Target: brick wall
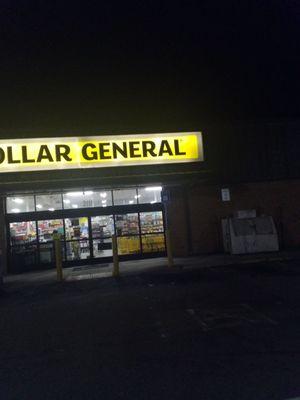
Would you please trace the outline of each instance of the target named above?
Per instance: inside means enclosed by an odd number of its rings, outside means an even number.
[[[189,253],[188,232],[188,228],[187,224],[188,216],[186,210],[187,205],[185,201],[184,187],[175,187],[177,188],[172,188],[170,198],[171,196],[171,200],[167,208],[167,213],[168,217],[169,227],[171,234],[172,245],[175,256],[185,256]]]
[[[255,209],[258,215],[264,214],[273,216],[278,231],[281,248],[300,248],[300,181],[281,181],[252,183],[228,185],[217,185],[199,184],[191,186],[172,188],[171,193],[171,201],[169,207],[169,216],[174,254],[180,256],[191,254],[210,253],[223,251],[221,227],[221,219],[232,215],[236,210]],[[221,202],[221,187],[229,187],[231,196],[231,202]]]

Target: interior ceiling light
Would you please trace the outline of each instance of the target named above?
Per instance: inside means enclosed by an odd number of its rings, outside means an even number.
[[[62,201],[66,204],[70,204],[70,200],[69,199],[65,199]]]
[[[134,198],[137,199],[141,197],[140,193],[139,195],[135,195]]]
[[[41,209],[43,206],[41,204],[37,204],[36,207],[37,209]]]
[[[24,203],[24,200],[20,198],[14,198],[13,201],[18,204],[20,204]]]
[[[21,210],[17,208],[13,208],[11,211],[14,213],[19,213],[20,211]]]
[[[105,192],[101,192],[100,195],[100,197],[105,198],[107,197],[107,193]]]
[[[85,195],[92,195],[94,192],[90,190],[91,191],[86,191],[82,193]]]
[[[104,204],[108,201],[106,200],[103,200],[101,201],[103,205]]]
[[[129,200],[129,204],[133,204],[134,202],[134,200]]]
[[[54,208],[50,208],[47,210],[53,212],[55,209]]]
[[[162,189],[162,187],[160,186],[155,186],[151,187],[146,187],[145,190],[148,191],[161,191]]]
[[[76,204],[72,204],[72,208],[78,208],[78,205]]]

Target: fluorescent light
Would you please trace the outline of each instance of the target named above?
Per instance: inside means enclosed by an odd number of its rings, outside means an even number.
[[[133,204],[134,202],[134,200],[129,200],[129,204]]]
[[[76,204],[72,204],[72,208],[78,208],[78,205]]]
[[[107,193],[105,192],[101,192],[100,195],[100,197],[105,198],[107,197]]]
[[[54,208],[50,208],[47,210],[53,212],[55,209]]]
[[[69,192],[65,194],[68,196],[73,197],[82,196],[83,194],[83,192]]]
[[[11,212],[15,213],[19,213],[20,211],[21,210],[17,208],[13,208],[12,210],[11,208]]]
[[[69,199],[65,199],[62,201],[66,204],[70,204],[71,201]]]
[[[148,191],[161,191],[162,189],[162,187],[160,186],[155,186],[151,187],[146,187],[145,190]]]
[[[101,200],[102,204],[106,204],[107,200],[102,200],[102,202]]]
[[[135,195],[134,198],[137,199],[141,197],[141,195]]]
[[[37,209],[41,209],[43,206],[41,204],[37,204],[36,207]]]
[[[14,198],[13,201],[18,204],[20,204],[24,203],[24,200],[20,198]]]
[[[102,207],[107,207],[106,203],[105,205],[104,203]]]
[[[151,201],[150,204],[153,204],[157,202],[154,200],[155,201]]]
[[[91,195],[95,192],[91,191],[86,191],[82,193],[85,195]]]

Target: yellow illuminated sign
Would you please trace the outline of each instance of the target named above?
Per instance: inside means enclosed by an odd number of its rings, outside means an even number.
[[[203,151],[202,136],[200,132],[187,132],[183,133],[149,134],[118,136],[101,136],[65,138],[26,139],[20,140],[0,140],[0,172],[12,172],[78,168],[124,166],[151,164],[194,162],[203,161]]]

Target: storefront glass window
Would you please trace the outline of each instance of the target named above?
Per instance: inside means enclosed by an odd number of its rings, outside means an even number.
[[[112,241],[111,237],[114,233],[114,221],[112,215],[108,215],[104,216],[99,216],[91,217],[92,230],[93,244],[93,251],[94,257],[108,257],[112,256]]]
[[[39,242],[41,243],[45,243],[49,242],[53,240],[53,233],[57,233],[61,235],[62,238],[64,235],[64,231],[63,220],[59,219],[53,219],[51,220],[46,220],[38,221],[38,226]]]
[[[137,188],[139,189],[134,188],[111,190],[102,189],[98,190],[74,191],[65,193],[35,195],[35,203],[34,200],[34,196],[12,196],[7,198],[7,213],[17,213],[39,211],[52,211],[64,209],[90,208],[99,207],[105,207],[115,205],[124,205],[152,203],[152,204],[161,202],[161,192],[162,188],[159,186],[149,186],[151,187]],[[112,198],[112,192],[113,194],[113,201]]]
[[[52,242],[48,242],[46,243],[41,243],[39,249],[39,260],[41,264],[47,264],[54,263],[54,259],[55,259],[53,243]]]
[[[99,191],[94,191],[93,196],[93,207],[103,207],[112,206],[112,194],[111,190],[97,190]]]
[[[152,212],[141,212],[140,214],[141,232],[142,234],[163,232],[163,218],[162,211],[156,211]]]
[[[125,236],[128,235],[139,235],[139,221],[137,213],[130,213],[126,214],[116,215],[115,218],[116,232],[118,236],[118,254],[120,255],[135,254],[140,253],[141,249],[140,248],[140,236]]]
[[[114,190],[113,193],[113,197],[114,205],[124,205],[137,204],[138,195],[136,190],[135,188],[131,188],[129,189],[124,189]]]
[[[36,242],[36,225],[35,221],[28,221],[24,222],[20,222],[10,223],[10,237],[11,245],[21,245],[28,244]]]
[[[142,238],[142,245],[143,253],[156,252],[161,252],[165,251],[165,242],[164,235],[162,234],[152,234],[150,235],[143,235]]]
[[[76,218],[69,218],[65,219],[66,240],[76,239],[85,239],[89,237],[88,226],[88,218],[86,217],[80,217]]]
[[[99,239],[93,239],[93,253],[94,257],[98,258],[101,257],[111,257],[112,255],[112,238],[101,238]]]
[[[68,192],[63,194],[63,203],[64,209],[74,209],[88,207],[92,207],[93,202],[92,197],[92,193],[94,192],[87,192],[77,191],[75,192]]]
[[[140,248],[140,237],[138,236],[130,236],[128,237],[118,237],[117,241],[118,245],[118,254],[121,255],[125,255],[136,254],[140,253],[141,249]]]
[[[38,221],[38,234],[40,246],[39,249],[39,259],[40,263],[45,264],[54,263],[54,258],[55,258],[54,254],[53,243],[53,234],[56,233],[60,234],[63,240],[64,233],[63,220],[59,219],[53,219],[51,220],[44,220]]]
[[[62,197],[60,193],[58,194],[52,194],[36,195],[36,211],[50,211],[61,210],[62,208]]]
[[[68,261],[81,260],[85,260],[89,258],[90,258],[90,250],[88,238],[83,240],[76,240],[66,241],[66,257]]]
[[[92,234],[93,238],[100,238],[111,237],[114,233],[114,225],[113,216],[111,215],[107,215],[103,216],[97,216],[91,217],[92,229]]]
[[[148,187],[142,188],[138,188],[138,198],[139,204],[148,203],[152,204],[161,202],[161,195],[162,187],[158,186],[150,186]]]
[[[116,230],[116,234],[119,236],[134,235],[139,234],[139,229],[138,214],[136,213],[128,213],[130,214],[126,214],[116,215],[115,218]]]
[[[36,244],[28,244],[23,246],[12,246],[10,250],[11,264],[10,271],[15,273],[20,272],[20,273],[31,270],[37,263],[37,248]]]
[[[65,219],[66,245],[66,252],[67,260],[77,260],[86,259],[90,257],[89,239],[89,232],[88,217],[79,217],[77,218],[69,218]]]
[[[12,197],[7,197],[7,203],[6,201],[7,207],[7,213],[13,213],[30,212],[34,211],[34,196],[16,196]]]
[[[49,264],[55,265],[55,258],[53,240],[54,233],[60,234],[62,243],[63,261],[69,261],[84,260],[92,257],[97,258],[112,257],[112,235],[116,234],[117,238],[119,255],[145,254],[165,251],[165,245],[163,219],[163,211],[140,211],[143,207],[126,207],[135,212],[121,213],[122,206],[155,203],[160,203],[161,187],[153,186],[152,187],[132,188],[113,190],[96,190],[61,193],[38,194],[30,196],[7,197],[7,213],[35,212],[36,221],[10,222],[10,256],[14,265],[11,270],[18,268],[31,269],[30,265]],[[85,210],[90,216],[76,217],[74,212],[66,211],[64,217],[60,217],[62,211],[56,214],[55,211],[66,209],[70,210],[84,208],[95,208],[95,210]],[[52,218],[47,220],[40,220],[43,211],[53,211]],[[110,207],[117,205],[109,215],[100,215],[108,211],[101,208]],[[143,209],[158,209],[161,206],[147,207]],[[11,214],[8,218],[13,221]],[[58,214],[60,219],[55,219]],[[30,219],[34,218],[30,214]]]
[[[11,265],[12,263],[11,270],[13,272],[23,272],[25,271],[37,263],[37,244],[36,225],[35,221],[26,221],[20,222],[10,223],[10,239],[11,249],[10,247]]]
[[[63,203],[65,209],[71,209],[95,207],[106,207],[112,205],[112,198],[111,191],[107,190],[101,190],[97,191],[87,190],[89,191],[77,192],[68,192],[63,194]]]

